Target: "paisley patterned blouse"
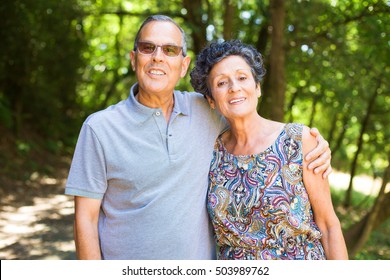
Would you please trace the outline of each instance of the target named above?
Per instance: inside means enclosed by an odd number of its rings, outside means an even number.
[[[303,183],[302,168],[302,132],[303,126],[299,124],[287,124],[274,143],[262,153],[245,156],[236,156],[229,153],[225,148],[220,137],[216,140],[209,176],[208,210],[214,227],[218,250],[217,255],[218,259],[281,259],[285,260],[298,259],[325,259],[324,251],[320,240],[321,234],[314,220],[307,192]]]

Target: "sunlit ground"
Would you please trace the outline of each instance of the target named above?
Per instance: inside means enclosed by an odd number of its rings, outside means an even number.
[[[28,205],[20,206],[16,203],[9,205],[1,205],[0,220],[0,259],[75,259],[75,254],[73,238],[73,199],[62,194],[62,182],[58,182],[52,178],[47,178],[39,182],[43,188],[47,188],[49,194],[41,197],[32,197],[28,201]],[[4,200],[14,201],[18,201],[22,200],[25,194],[21,193],[19,198],[12,197],[4,198]],[[29,188],[29,186],[24,187]]]
[[[354,178],[353,187],[354,191],[360,192],[367,195],[371,195],[376,196],[380,190],[381,184],[381,179],[377,179],[373,180],[370,176],[358,176]],[[330,174],[329,179],[330,185],[334,188],[346,190],[348,188],[350,180],[350,176],[351,175],[334,171]],[[390,191],[390,183],[387,186],[387,192]]]
[[[39,176],[33,176],[31,185],[22,186],[18,192],[13,192],[1,198],[0,211],[0,259],[22,259],[33,260],[74,259],[76,258],[73,237],[73,198],[68,196],[63,195],[65,179],[59,180],[52,178],[39,178]],[[380,187],[381,181],[379,180],[374,181],[368,177],[360,176],[354,180],[354,190],[367,194],[376,195]],[[347,188],[349,183],[349,175],[333,172],[329,179],[332,187],[342,190]],[[389,255],[389,247],[385,245],[383,255]],[[378,232],[376,239],[379,240],[388,237],[382,237],[382,233]],[[366,248],[369,249],[372,244],[368,243]],[[378,258],[376,254],[373,259]]]
[[[348,229],[353,224],[358,222],[371,208],[380,189],[382,183],[381,179],[374,180],[367,176],[359,176],[354,179],[352,200],[355,207],[351,209],[346,209],[341,206],[345,198],[345,190],[349,187],[350,175],[337,172],[333,172],[329,178],[330,184],[332,187],[332,194],[333,202],[337,204],[336,211],[344,229]],[[353,258],[359,260],[390,260],[390,220],[388,220],[371,233],[369,239],[358,254]],[[390,182],[385,191],[390,192]]]

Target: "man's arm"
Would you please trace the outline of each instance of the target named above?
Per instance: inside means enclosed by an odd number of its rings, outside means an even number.
[[[89,198],[85,197],[75,196],[75,214],[74,231],[76,247],[77,258],[84,260],[88,259],[92,259],[96,260],[101,259],[101,253],[99,240],[98,227],[98,222],[101,200]]]
[[[308,169],[313,171],[316,174],[320,174],[322,171],[322,176],[325,180],[332,171],[331,162],[331,151],[329,147],[329,143],[325,140],[316,128],[310,128],[310,134],[316,138],[318,145],[312,150],[305,155],[305,160],[311,163],[308,165]]]

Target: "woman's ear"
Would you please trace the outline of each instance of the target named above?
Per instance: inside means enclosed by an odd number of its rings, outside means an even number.
[[[216,108],[214,99],[211,97],[207,95],[206,94],[206,98],[211,108],[214,109]]]
[[[260,83],[258,83],[256,87],[257,97],[260,98],[261,96],[261,90]]]

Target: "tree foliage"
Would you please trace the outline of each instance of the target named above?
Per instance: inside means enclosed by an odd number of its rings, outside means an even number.
[[[23,132],[27,130],[36,130],[42,136],[55,140],[74,136],[73,131],[74,127],[69,127],[68,120],[78,113],[80,107],[77,101],[76,87],[80,81],[79,76],[83,62],[81,58],[81,51],[84,44],[77,29],[81,11],[75,1],[40,0],[16,1],[3,1],[0,7],[1,26],[0,33],[2,40],[0,47],[0,105],[1,109],[0,119],[5,126],[10,129],[19,137],[23,137]]]

